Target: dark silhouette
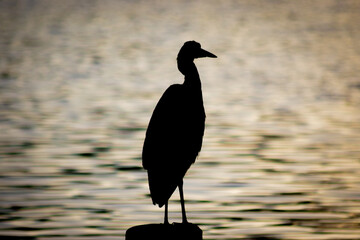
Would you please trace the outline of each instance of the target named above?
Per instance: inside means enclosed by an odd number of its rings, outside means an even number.
[[[177,58],[178,68],[185,77],[184,84],[174,84],[167,89],[159,101],[150,120],[144,143],[142,156],[143,162],[143,166],[148,172],[149,186],[152,200],[154,205],[157,204],[161,207],[165,205],[165,211],[164,224],[149,224],[132,227],[126,231],[126,240],[153,239],[165,240],[169,239],[178,240],[182,239],[195,240],[202,240],[202,231],[197,225],[188,223],[186,216],[183,192],[183,178],[189,168],[196,158],[201,149],[205,122],[205,113],[203,103],[200,78],[196,67],[193,61],[195,58],[208,57],[216,58],[215,55],[202,49],[200,44],[194,41],[188,41],[181,48]],[[179,188],[182,211],[182,224],[175,223],[170,225],[168,221],[168,201],[177,186]]]
[[[179,188],[182,212],[182,223],[188,223],[185,210],[183,190],[183,178],[190,166],[194,163],[197,156],[201,149],[205,122],[205,114],[203,102],[200,77],[193,59],[205,57],[217,58],[214,54],[202,49],[200,44],[194,41],[189,41],[184,43],[177,56],[177,63],[179,71],[185,76],[185,80],[183,84],[175,84],[170,86],[165,92],[159,101],[150,120],[144,143],[142,156],[143,166],[148,172],[149,187],[153,204],[158,204],[160,208],[165,204],[164,224],[169,224],[168,219],[168,200],[178,186]]]
[[[202,240],[202,231],[197,225],[193,224],[183,224],[175,223],[173,224],[149,224],[145,225],[135,226],[131,228],[126,231],[126,240],[144,240],[148,239],[150,240],[154,239],[159,240]]]

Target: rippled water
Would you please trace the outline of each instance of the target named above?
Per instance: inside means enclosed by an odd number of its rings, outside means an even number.
[[[145,130],[155,104],[168,85],[183,81],[174,61],[183,41],[195,39],[220,58],[196,60],[202,78],[207,120],[203,151],[185,178],[188,218],[204,230],[204,239],[360,239],[360,87],[358,71],[360,67],[360,1],[279,1],[170,1],[29,1],[2,0],[0,4],[0,153],[0,235],[12,239],[63,240],[102,239],[124,239],[126,229],[135,225],[162,222],[163,210],[152,205],[149,196],[146,173],[141,167],[141,151]],[[179,198],[175,191],[170,203],[170,221],[181,221]]]

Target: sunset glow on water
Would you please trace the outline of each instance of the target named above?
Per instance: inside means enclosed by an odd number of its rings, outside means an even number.
[[[218,56],[217,60],[199,59],[195,61],[200,74],[207,119],[202,151],[183,181],[189,221],[198,224],[203,231],[204,239],[274,239],[315,240],[360,239],[360,84],[359,80],[360,58],[360,1],[277,1],[179,1],[70,1],[0,1],[0,186],[0,235],[12,239],[28,239],[45,240],[124,239],[125,231],[134,225],[163,222],[163,210],[152,204],[149,194],[146,171],[141,167],[141,154],[146,128],[156,103],[169,85],[183,82],[183,77],[176,67],[176,55],[185,41],[196,40],[205,48]],[[181,222],[179,195],[176,190],[169,203],[169,222]]]

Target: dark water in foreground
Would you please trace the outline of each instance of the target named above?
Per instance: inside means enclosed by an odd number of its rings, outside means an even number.
[[[176,69],[175,56],[184,41],[195,39],[220,58],[199,60],[197,64],[203,81],[204,100],[207,112],[207,124],[202,153],[185,178],[185,193],[189,220],[203,228],[205,239],[309,239],[313,240],[360,239],[360,91],[358,70],[360,66],[360,3],[356,1],[199,1],[192,3],[178,0],[171,3],[151,1],[15,1],[0,1],[0,161],[0,235],[12,239],[62,240],[105,239],[124,239],[125,232],[130,226],[162,222],[163,210],[152,205],[148,195],[146,174],[141,167],[141,151],[145,130],[155,104],[167,86],[183,79]],[[179,198],[176,191],[170,202],[170,221],[181,221]]]

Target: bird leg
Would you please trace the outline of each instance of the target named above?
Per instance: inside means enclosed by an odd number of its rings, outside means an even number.
[[[183,224],[187,224],[188,223],[186,215],[185,207],[185,203],[183,191],[183,182],[182,179],[179,185],[178,184],[180,196],[181,205],[182,213],[182,222]]]
[[[165,208],[164,223],[165,225],[169,225],[168,216],[168,200],[165,204]]]

